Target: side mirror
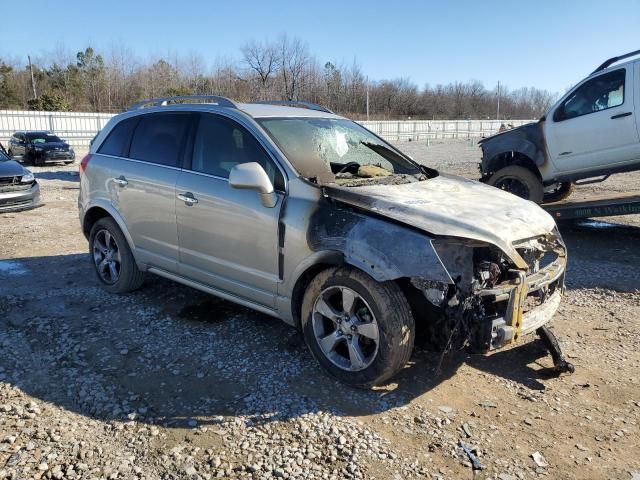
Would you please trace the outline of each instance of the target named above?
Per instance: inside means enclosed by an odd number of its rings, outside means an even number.
[[[256,162],[250,162],[248,163],[238,164],[231,169],[228,180],[231,187],[239,189],[247,189],[256,190],[260,195],[262,203],[266,208],[272,208],[276,206],[277,202],[277,197],[272,183],[262,166]]]

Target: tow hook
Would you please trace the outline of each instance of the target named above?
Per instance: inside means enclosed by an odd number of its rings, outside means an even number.
[[[554,365],[550,370],[553,374],[558,375],[565,373],[574,373],[575,369],[574,365],[567,361],[564,356],[556,337],[546,326],[542,326],[535,331],[542,341],[552,357]]]

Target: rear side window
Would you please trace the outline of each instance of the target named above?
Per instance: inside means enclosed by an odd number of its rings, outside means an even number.
[[[99,148],[98,153],[107,155],[120,156],[124,156],[126,153],[132,133],[139,120],[139,117],[134,117],[122,121],[113,128],[106,139]]]
[[[231,169],[236,165],[249,162],[257,162],[263,167],[277,190],[284,190],[284,181],[281,173],[252,134],[235,122],[225,118],[209,114],[202,114],[200,119],[196,136],[194,141],[192,163],[192,170],[228,179]]]
[[[130,158],[173,167],[178,166],[179,158],[191,118],[190,114],[172,113],[160,113],[144,115],[135,129],[129,152]]]

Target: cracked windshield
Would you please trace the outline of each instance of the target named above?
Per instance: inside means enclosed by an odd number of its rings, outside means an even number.
[[[304,177],[322,182],[332,182],[347,186],[354,186],[384,183],[406,183],[427,179],[418,165],[405,158],[374,135],[356,123],[348,120],[319,118],[275,118],[265,119],[260,122],[294,166]]]

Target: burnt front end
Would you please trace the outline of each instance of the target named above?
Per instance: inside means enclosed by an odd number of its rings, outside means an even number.
[[[435,307],[429,314],[431,335],[441,349],[449,350],[465,346],[476,352],[487,352],[517,341],[523,336],[535,332],[549,322],[558,308],[563,293],[567,257],[566,248],[557,230],[550,234],[515,242],[513,246],[520,257],[516,263],[497,247],[479,242],[442,239],[433,240],[433,246],[451,277],[452,283],[423,282],[417,279],[412,280],[413,285],[422,291],[430,306]],[[515,264],[526,264],[526,268],[518,268]]]
[[[564,282],[567,256],[565,247],[558,234],[555,238],[541,237],[518,243],[515,247],[528,266],[527,270],[513,269],[501,254],[496,258],[495,252],[488,253],[490,259],[484,259],[477,264],[482,279],[487,279],[478,292],[485,314],[483,324],[478,326],[474,340],[475,346],[480,350],[485,351],[500,348],[507,344],[517,341],[521,336],[533,333],[550,321],[557,310],[564,290]],[[501,258],[502,262],[501,275],[496,278],[492,273]]]

